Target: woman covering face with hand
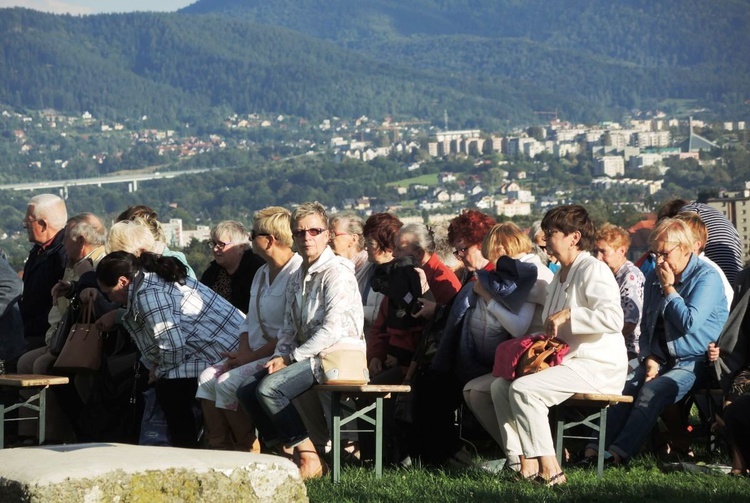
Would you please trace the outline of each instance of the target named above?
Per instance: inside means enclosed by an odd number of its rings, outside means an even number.
[[[640,365],[635,371],[635,375],[626,385],[622,393],[636,397],[633,404],[617,404],[608,414],[606,442],[614,463],[623,463],[637,452],[664,409],[669,405],[677,402],[696,386],[703,386],[707,379],[706,348],[717,339],[728,316],[726,299],[720,275],[712,266],[700,260],[693,252],[693,235],[686,223],[678,219],[664,218],[653,231],[648,242],[657,267],[646,275],[644,299],[644,313],[641,326],[640,349]],[[594,445],[587,447],[587,457],[596,453]]]

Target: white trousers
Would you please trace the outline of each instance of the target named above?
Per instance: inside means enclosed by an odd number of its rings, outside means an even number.
[[[198,378],[198,390],[196,394],[196,398],[215,401],[218,408],[236,411],[239,405],[236,394],[237,389],[248,381],[265,367],[265,363],[271,358],[266,357],[223,372],[224,365],[226,360],[205,369]]]
[[[511,382],[499,378],[492,382],[490,391],[505,451],[508,456],[523,456],[530,458],[555,455],[554,444],[548,418],[549,408],[566,400],[575,393],[599,393],[594,387],[565,365],[559,365],[534,374],[519,378]]]
[[[499,424],[491,395],[491,385],[497,378],[490,373],[474,379],[465,385],[463,391],[464,401],[482,426],[501,447],[505,444],[500,430]]]

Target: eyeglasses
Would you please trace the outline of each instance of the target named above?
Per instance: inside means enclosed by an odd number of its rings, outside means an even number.
[[[545,238],[548,239],[557,232],[563,232],[558,229],[548,229],[543,231]]]
[[[212,241],[208,241],[208,245],[209,249],[213,250],[214,249],[218,249],[219,251],[223,251],[227,245],[233,244],[231,243],[233,242]]]
[[[22,225],[25,226],[26,226],[33,223],[34,222],[41,221],[41,219],[35,218],[24,218],[22,221]]]
[[[366,242],[365,240],[365,248],[368,248],[372,250],[377,250],[379,247],[378,243],[375,241],[371,240],[367,240]]]
[[[600,248],[594,248],[592,251],[593,255],[596,255],[600,253],[603,254],[605,253],[605,250]]]
[[[465,255],[469,247],[464,247],[460,248],[456,248],[453,252],[454,256],[458,258],[460,258]]]
[[[292,234],[295,238],[302,239],[305,237],[306,233],[309,233],[311,237],[316,237],[327,230],[323,228],[311,228],[309,229],[302,229],[292,230]]]
[[[656,251],[652,251],[651,250],[650,255],[655,261],[661,258],[665,261],[671,253],[681,245],[678,244],[670,250],[665,252]]]
[[[344,236],[349,235],[349,233],[343,232],[334,232],[334,237]]]
[[[252,230],[250,236],[251,236],[251,240],[253,240],[257,237],[264,236],[268,237],[272,235],[269,233],[255,232],[257,231]]]

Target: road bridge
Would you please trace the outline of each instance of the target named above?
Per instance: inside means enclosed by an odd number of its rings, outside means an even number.
[[[196,174],[209,171],[213,168],[204,168],[200,169],[146,173],[137,173],[88,178],[70,179],[36,182],[29,182],[0,185],[0,190],[16,190],[14,191],[33,190],[60,189],[60,196],[67,200],[68,195],[68,188],[78,186],[95,185],[100,187],[105,184],[122,183],[128,183],[128,192],[136,192],[138,188],[138,181],[144,181],[173,178],[179,176],[190,174]]]

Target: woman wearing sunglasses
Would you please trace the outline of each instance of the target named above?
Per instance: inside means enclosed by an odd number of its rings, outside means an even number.
[[[278,342],[274,355],[265,365],[266,371],[237,390],[239,402],[251,416],[257,427],[261,441],[266,448],[275,446],[288,454],[294,454],[303,479],[321,476],[324,472],[324,465],[317,453],[304,423],[292,400],[301,395],[323,379],[319,353],[346,339],[364,351],[363,318],[362,304],[353,264],[350,260],[335,255],[329,246],[328,221],[324,207],[318,202],[304,203],[293,212],[291,224],[291,232],[302,262],[301,268],[290,277],[286,292],[286,308],[283,327],[278,333]]]

